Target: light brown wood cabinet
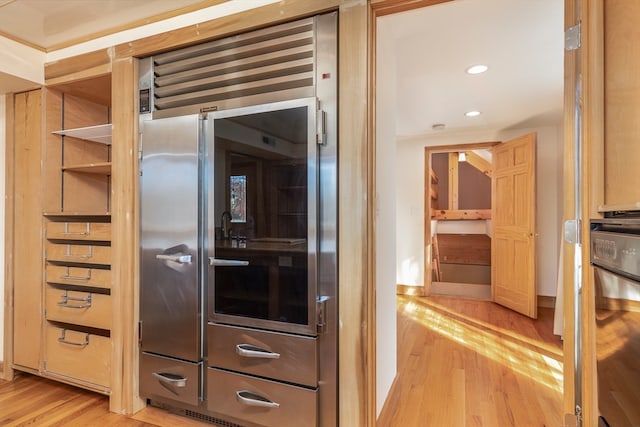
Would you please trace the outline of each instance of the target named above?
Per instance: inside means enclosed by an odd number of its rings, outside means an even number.
[[[598,207],[600,211],[626,210],[640,210],[640,169],[637,162],[640,157],[640,123],[638,119],[640,111],[640,30],[637,19],[640,15],[640,2],[634,1],[603,2],[604,12],[604,175],[604,203]]]
[[[15,264],[14,279],[14,330],[13,367],[104,393],[111,393],[113,303],[111,295],[114,287],[111,271],[113,260],[111,252],[111,113],[110,96],[100,96],[111,91],[110,75],[92,78],[14,96],[14,156],[16,167],[14,173],[16,205],[13,216],[15,226],[14,243]]]

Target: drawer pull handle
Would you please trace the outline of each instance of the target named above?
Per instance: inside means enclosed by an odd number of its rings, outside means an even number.
[[[209,257],[209,265],[212,266],[216,266],[220,267],[225,266],[231,267],[236,266],[247,266],[249,265],[249,261],[243,260],[234,260],[220,259]]]
[[[278,353],[272,352],[254,345],[248,344],[237,344],[236,347],[236,353],[243,357],[257,358],[274,359],[278,359],[281,355]]]
[[[270,400],[265,397],[253,392],[246,390],[241,391],[236,392],[237,399],[239,402],[248,406],[252,406],[272,408],[277,408],[280,406],[279,403],[274,402]]]
[[[86,269],[87,273],[86,276],[79,276],[71,275],[70,272],[70,268],[66,266],[66,274],[60,276],[60,279],[65,280],[74,280],[89,281],[91,278],[91,269]]]
[[[73,297],[69,296],[66,289],[61,296],[61,301],[57,302],[57,305],[63,307],[77,309],[81,309],[90,308],[92,304],[92,297],[91,293],[88,293],[86,298],[81,298]],[[73,304],[68,301],[82,302],[82,304]]]
[[[170,255],[166,254],[157,254],[155,259],[175,262],[181,264],[191,264],[192,260],[192,256],[190,255],[174,254]]]
[[[156,378],[162,383],[175,387],[184,388],[187,386],[187,378],[177,374],[161,372],[153,372],[152,375]]]
[[[58,339],[58,342],[65,344],[81,347],[85,347],[89,345],[89,333],[85,334],[85,338],[84,342],[79,343],[66,340],[65,336],[66,332],[66,328],[61,330],[61,335]]]
[[[86,254],[73,254],[71,249],[73,245],[67,244],[66,247],[67,247],[65,255],[65,257],[70,258],[84,259],[88,259],[92,258],[93,246],[87,246],[88,248],[88,253]]]
[[[65,222],[64,230],[62,234],[65,235],[69,235],[73,236],[74,235],[78,235],[83,236],[90,235],[90,223],[86,223],[86,231],[74,232],[69,231],[69,222]]]

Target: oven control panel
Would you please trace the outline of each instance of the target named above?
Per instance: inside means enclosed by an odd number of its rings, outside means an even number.
[[[595,230],[591,232],[591,262],[596,266],[605,268],[615,273],[621,274],[628,277],[640,278],[640,235],[623,233],[612,231],[597,231]]]

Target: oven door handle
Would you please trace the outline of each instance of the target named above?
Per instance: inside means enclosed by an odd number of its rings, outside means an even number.
[[[264,349],[254,345],[248,344],[237,344],[236,347],[236,353],[243,357],[255,358],[276,359],[280,358],[280,354]]]
[[[280,406],[279,403],[274,402],[270,400],[265,397],[253,392],[246,390],[238,391],[237,390],[236,394],[238,401],[248,406],[252,406],[272,408],[277,408]]]
[[[216,266],[221,267],[226,266],[230,267],[237,266],[247,266],[249,265],[249,261],[243,260],[235,260],[221,259],[210,257],[209,258],[209,265],[212,266]]]

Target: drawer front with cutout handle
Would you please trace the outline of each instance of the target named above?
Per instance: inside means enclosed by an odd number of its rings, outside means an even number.
[[[310,389],[221,370],[210,367],[207,371],[207,410],[239,420],[267,426],[317,426],[317,389]]]
[[[140,388],[141,396],[148,398],[157,398],[168,399],[197,406],[199,402],[199,395],[200,385],[199,383],[201,364],[146,353],[142,353],[140,364]]]
[[[283,333],[263,331],[247,328],[209,323],[207,327],[209,363],[212,366],[311,387],[316,387],[318,382],[317,338],[307,337]]]

